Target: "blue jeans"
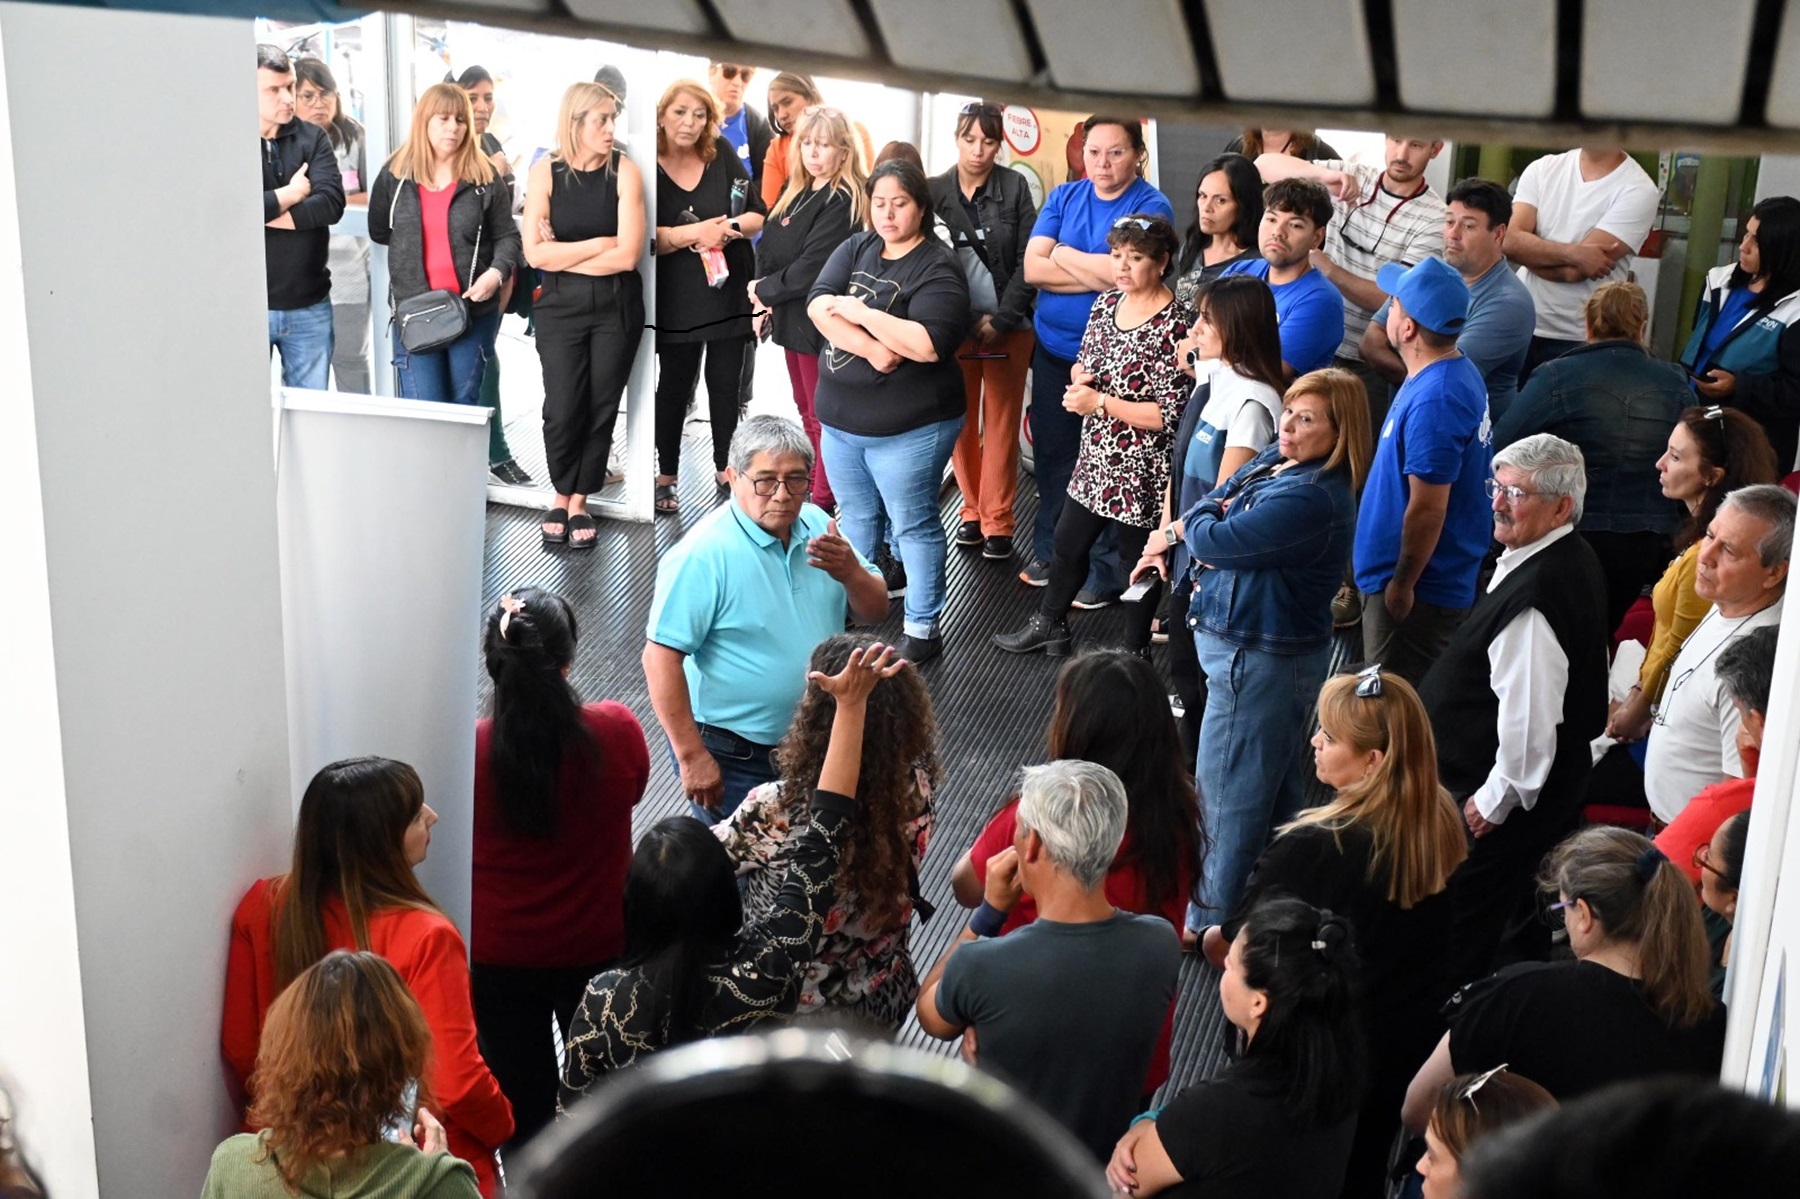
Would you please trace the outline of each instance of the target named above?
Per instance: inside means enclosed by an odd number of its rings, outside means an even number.
[[[280,354],[283,386],[324,391],[328,385],[328,373],[334,346],[332,302],[328,298],[306,308],[268,311],[269,346]]]
[[[1082,418],[1064,409],[1062,403],[1073,363],[1050,355],[1039,342],[1033,352],[1029,416],[1033,455],[1033,471],[1038,491],[1038,505],[1033,527],[1033,555],[1047,565],[1054,556],[1055,531],[1079,453]],[[1126,587],[1125,571],[1118,552],[1117,530],[1109,526],[1089,554],[1089,566],[1082,589],[1101,595],[1116,595]]]
[[[1203,870],[1202,905],[1190,905],[1187,924],[1196,931],[1230,917],[1241,900],[1247,878],[1267,843],[1272,828],[1292,818],[1303,806],[1304,751],[1310,719],[1329,665],[1330,646],[1307,654],[1287,655],[1236,647],[1216,634],[1196,632],[1196,649],[1207,687],[1206,711],[1201,725],[1196,777],[1211,845]]]
[[[918,638],[935,637],[946,597],[945,564],[947,541],[937,503],[945,468],[965,420],[960,416],[891,436],[861,436],[825,426],[821,430],[821,449],[840,509],[839,528],[858,552],[873,560],[883,532],[882,511],[884,507],[909,582],[904,602],[904,632]]]
[[[497,306],[488,312],[473,316],[467,333],[442,349],[426,353],[408,353],[402,346],[397,326],[393,335],[393,349],[399,396],[403,398],[472,405],[480,403],[483,376],[493,351],[501,316]]]
[[[779,779],[779,771],[774,761],[774,747],[751,742],[724,728],[702,724],[699,727],[703,743],[718,765],[722,780],[722,794],[718,809],[707,809],[690,801],[689,814],[709,825],[716,824],[727,818],[756,787]],[[679,777],[679,762],[672,743],[668,743],[670,758]]]

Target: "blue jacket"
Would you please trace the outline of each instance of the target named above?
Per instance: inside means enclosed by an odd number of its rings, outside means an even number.
[[[1702,375],[1715,368],[1735,374],[1736,390],[1724,403],[1742,410],[1762,424],[1776,451],[1778,468],[1785,473],[1793,468],[1800,431],[1800,291],[1778,300],[1770,311],[1753,320],[1747,315],[1707,363],[1696,362],[1714,318],[1726,296],[1735,264],[1728,263],[1709,272],[1690,341],[1679,360],[1691,375]]]
[[[1277,475],[1270,471],[1283,460],[1277,445],[1271,445],[1183,515],[1185,542],[1199,572],[1188,618],[1190,626],[1244,648],[1289,655],[1312,653],[1329,645],[1332,635],[1331,602],[1342,580],[1354,540],[1356,505],[1347,468],[1324,472],[1321,460],[1294,466]]]
[[[1673,532],[1683,513],[1681,506],[1663,495],[1654,466],[1681,411],[1695,400],[1679,368],[1654,358],[1634,341],[1611,340],[1581,345],[1537,367],[1493,432],[1495,451],[1536,433],[1551,433],[1580,447],[1585,461],[1587,489],[1580,529],[1583,533]]]

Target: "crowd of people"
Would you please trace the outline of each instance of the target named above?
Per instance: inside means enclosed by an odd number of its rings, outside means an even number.
[[[471,395],[506,275],[522,260],[541,270],[540,336],[559,431],[546,539],[593,543],[584,497],[599,475],[640,318],[635,245],[654,235],[660,293],[686,323],[659,331],[658,508],[675,506],[679,418],[704,373],[721,503],[660,559],[642,662],[663,748],[619,704],[583,704],[567,680],[578,630],[567,602],[535,588],[504,595],[483,630],[495,710],[477,734],[473,911],[468,944],[413,878],[436,819],[411,768],[379,758],[331,764],[305,793],[289,873],[254,885],[234,918],[223,1047],[245,1102],[245,1134],[220,1147],[207,1194],[250,1194],[246,1180],[416,1172],[430,1194],[496,1193],[495,1157],[666,1046],[791,1020],[832,1020],[891,1036],[909,1016],[1056,1117],[1122,1193],[1385,1196],[1397,1161],[1435,1198],[1463,1194],[1462,1163],[1501,1127],[1554,1128],[1557,1107],[1626,1079],[1717,1075],[1724,1043],[1723,985],[1792,545],[1799,347],[1800,201],[1763,200],[1746,221],[1736,263],[1714,272],[1680,364],[1658,363],[1643,347],[1649,305],[1627,272],[1658,208],[1655,186],[1622,150],[1590,146],[1537,160],[1516,183],[1464,178],[1440,196],[1424,175],[1443,143],[1390,136],[1381,166],[1345,163],[1305,131],[1254,130],[1202,169],[1184,238],[1169,199],[1145,180],[1142,123],[1100,114],[1084,123],[1083,176],[1033,201],[998,161],[1001,110],[977,101],[957,115],[957,164],[933,178],[902,154],[872,165],[861,127],[794,74],[770,84],[774,129],[741,99],[750,69],[716,63],[709,84],[679,80],[658,101],[658,224],[645,232],[639,182],[611,140],[621,95],[598,83],[568,89],[555,154],[530,168],[521,244],[461,86],[428,88],[407,143],[370,184],[371,228],[422,255],[395,295],[451,282],[470,304],[466,330],[444,350],[405,351],[402,374]],[[925,664],[944,652],[948,544],[1009,560],[1026,387],[1039,503],[1022,582],[1038,590],[998,649],[1060,655],[1047,755],[955,860],[953,898],[973,913],[935,965],[913,962],[909,937],[945,771]],[[1165,1082],[1183,949],[1211,960],[1237,1051],[1223,1073],[1149,1105]],[[271,220],[324,230],[339,138],[264,117]],[[783,345],[799,419],[738,416],[754,336]],[[630,844],[630,815],[660,751],[691,805]],[[350,1078],[295,1059],[294,1044],[330,1022],[382,1043],[344,1052],[370,1064]],[[1114,602],[1137,579],[1125,646],[1079,652],[1070,611]],[[903,639],[889,647],[848,629],[881,622],[903,594]],[[335,1086],[361,1107],[323,1123],[305,1097]],[[937,499],[948,463],[963,494],[952,535]],[[292,287],[289,323],[314,319],[313,289]],[[1629,810],[1624,827],[1585,820],[1591,803]],[[1356,669],[1327,678],[1334,644],[1351,644]],[[1158,624],[1169,644],[1167,681],[1151,656]],[[418,1163],[443,1148],[473,1169]]]

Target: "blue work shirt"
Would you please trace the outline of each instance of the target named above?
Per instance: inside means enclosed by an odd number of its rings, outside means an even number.
[[[1299,375],[1331,366],[1344,335],[1344,312],[1342,294],[1319,270],[1310,268],[1297,279],[1285,284],[1270,284],[1278,319],[1282,360]],[[1257,258],[1232,263],[1224,270],[1223,275],[1246,275],[1268,281],[1270,266],[1266,259]]]
[[[1048,237],[1084,253],[1108,253],[1107,241],[1115,219],[1136,214],[1157,215],[1174,222],[1172,204],[1160,190],[1140,179],[1133,181],[1116,199],[1102,200],[1096,194],[1092,183],[1084,179],[1053,188],[1031,232],[1031,238]],[[1075,362],[1098,291],[1062,294],[1040,289],[1037,296],[1034,326],[1039,344],[1051,355],[1066,362]]]
[[[684,667],[695,722],[725,728],[748,740],[764,745],[776,744],[786,732],[806,685],[805,675],[816,644],[844,630],[849,603],[845,587],[806,559],[807,542],[828,531],[829,516],[813,504],[803,504],[785,547],[730,500],[709,513],[661,559],[646,631],[647,640],[685,654]],[[878,573],[858,556],[863,568]]]

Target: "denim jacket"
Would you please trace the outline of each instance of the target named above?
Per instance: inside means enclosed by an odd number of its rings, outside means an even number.
[[[1244,648],[1286,655],[1312,653],[1329,645],[1332,634],[1331,604],[1353,547],[1356,511],[1348,468],[1323,471],[1323,460],[1295,465],[1277,475],[1270,472],[1283,460],[1277,445],[1271,445],[1183,515],[1185,542],[1199,572],[1188,618],[1190,626]]]
[[[1578,527],[1584,533],[1673,532],[1682,515],[1681,505],[1663,496],[1655,467],[1680,412],[1695,401],[1679,368],[1653,358],[1634,341],[1612,340],[1581,345],[1537,368],[1494,429],[1495,451],[1535,433],[1549,432],[1579,446],[1585,460],[1587,487],[1583,516]]]

